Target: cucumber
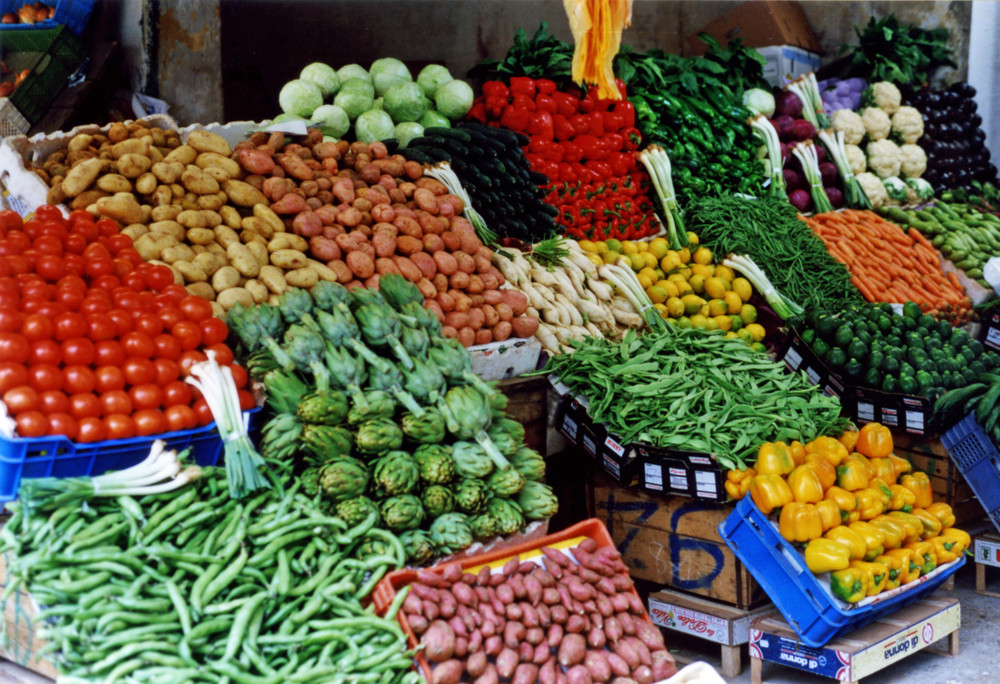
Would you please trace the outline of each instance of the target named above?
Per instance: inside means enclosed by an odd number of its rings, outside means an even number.
[[[429,127],[424,129],[424,136],[437,136],[454,139],[466,144],[472,143],[472,137],[468,131],[457,128],[436,127]]]
[[[981,425],[984,424],[991,411],[995,409],[997,401],[1000,397],[1000,382],[994,382],[986,393],[984,393],[976,405],[975,411],[977,420]]]
[[[979,393],[985,391],[988,387],[985,383],[980,382],[973,383],[964,387],[950,390],[939,397],[934,406],[935,413],[950,411],[958,407],[959,404],[967,400],[971,397],[978,398]]]

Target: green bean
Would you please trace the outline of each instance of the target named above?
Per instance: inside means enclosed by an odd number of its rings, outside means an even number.
[[[234,657],[239,648],[251,618],[258,607],[267,599],[267,595],[264,591],[253,597],[237,611],[233,626],[228,638],[223,659],[228,661]]]
[[[199,598],[199,605],[207,605],[221,592],[227,587],[242,570],[248,559],[248,553],[245,547],[244,547],[235,561],[223,570],[213,579],[207,584],[203,593]]]
[[[214,563],[206,569],[204,573],[195,581],[191,590],[190,599],[191,606],[196,615],[202,613],[202,604],[201,597],[206,587],[223,569],[223,563]]]

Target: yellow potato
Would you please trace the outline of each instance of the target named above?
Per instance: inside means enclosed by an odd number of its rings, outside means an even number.
[[[233,244],[240,244],[240,239],[238,234],[233,229],[223,225],[221,225],[214,228],[216,240],[223,248],[228,249]]]
[[[62,190],[67,197],[75,197],[81,194],[90,187],[104,168],[104,161],[97,159],[87,159],[75,165],[70,169],[62,183]]]
[[[213,152],[226,157],[231,156],[232,150],[229,144],[220,135],[207,131],[196,130],[189,133],[186,144],[199,152]]]
[[[265,265],[260,268],[258,279],[264,284],[271,293],[279,295],[286,291],[288,286],[284,276],[284,272],[280,268],[270,265]]]
[[[248,278],[256,277],[259,273],[260,267],[259,263],[252,253],[245,245],[236,242],[228,245],[227,250],[231,265],[233,265],[240,274]]]
[[[143,217],[142,209],[133,194],[122,192],[110,197],[99,198],[96,203],[98,212],[102,215],[116,220],[126,225],[141,222]]]
[[[281,249],[271,252],[270,260],[272,264],[286,270],[299,269],[308,266],[307,256],[301,251],[292,249]]]
[[[147,226],[140,223],[131,224],[122,229],[120,233],[127,235],[135,241],[137,239],[141,236],[146,234],[150,231]]]
[[[173,268],[182,274],[186,282],[204,282],[208,281],[209,277],[201,267],[191,262],[182,260],[172,263]]]
[[[112,145],[111,150],[112,157],[119,160],[127,154],[136,154],[149,157],[150,139],[144,138],[130,138]]]
[[[94,138],[92,135],[80,133],[73,137],[68,143],[67,150],[71,152],[76,151],[83,150],[89,147],[94,142]]]
[[[223,156],[214,152],[204,152],[199,154],[195,161],[196,165],[203,169],[210,167],[218,167],[225,171],[229,177],[238,177],[240,173],[240,167],[238,163],[227,156]]]
[[[100,189],[110,193],[125,192],[132,192],[132,183],[125,177],[119,174],[112,173],[101,176],[97,179],[96,185]]]
[[[309,247],[308,241],[304,238],[293,233],[285,233],[276,234],[268,243],[268,250],[274,252],[285,249],[297,250],[303,252],[307,251]]]
[[[154,174],[150,172],[145,172],[136,179],[135,184],[136,193],[137,192],[144,195],[152,194],[156,189],[158,185],[158,180]]]
[[[309,266],[317,275],[319,280],[323,280],[331,282],[338,282],[337,273],[323,263],[313,259],[308,259]]]
[[[242,218],[241,226],[244,231],[250,231],[259,235],[267,240],[273,235],[271,228],[267,223],[254,216],[251,216]]]
[[[203,281],[201,282],[195,282],[185,285],[185,288],[190,294],[201,297],[210,301],[214,301],[216,297],[216,293],[211,284]]]
[[[254,256],[260,265],[264,266],[269,264],[269,254],[265,242],[255,240],[246,243],[246,246]]]
[[[245,307],[251,307],[256,303],[251,293],[245,287],[233,287],[217,294],[216,301],[223,309],[227,310],[238,303]]]
[[[213,194],[219,192],[219,185],[218,181],[193,164],[189,164],[185,169],[181,176],[181,183],[186,190],[197,195]],[[193,202],[197,198],[193,198],[189,201]]]
[[[203,209],[218,211],[224,206],[225,200],[221,198],[219,194],[200,195],[196,201],[197,205]]]
[[[168,204],[168,205],[154,207],[151,212],[151,220],[157,222],[167,220],[175,220],[181,211],[180,207]]]
[[[181,145],[170,152],[164,159],[165,162],[177,162],[184,166],[194,162],[198,155],[198,151],[188,145]]]
[[[186,237],[188,242],[197,245],[207,245],[213,243],[215,240],[215,234],[213,230],[201,227],[187,229]]]
[[[257,204],[267,204],[267,199],[263,194],[255,188],[247,183],[237,180],[228,180],[223,185],[223,189],[232,203],[238,206],[248,207],[252,207]]]
[[[137,178],[144,173],[150,170],[152,163],[148,156],[138,154],[130,153],[122,156],[117,162],[117,168],[120,174],[128,178]]]
[[[306,267],[298,268],[286,271],[285,275],[285,279],[288,284],[293,287],[297,287],[307,289],[312,287],[318,283],[318,275],[311,267],[307,266]]]
[[[206,224],[205,218],[200,210],[185,210],[180,213],[177,218],[176,221],[186,228],[204,228]]]
[[[241,277],[236,268],[230,265],[226,265],[216,270],[212,277],[211,283],[213,288],[216,292],[221,292],[227,289],[238,286]]]
[[[162,182],[169,185],[175,183],[179,180],[185,169],[184,165],[175,161],[161,161],[152,165],[151,172]]]
[[[235,208],[225,205],[218,210],[224,224],[229,228],[234,230],[241,227],[241,217]]]
[[[266,223],[270,226],[272,233],[281,233],[285,232],[285,224],[271,208],[264,203],[254,204],[253,210],[254,216]]]
[[[165,234],[171,236],[177,243],[186,239],[186,231],[184,227],[176,221],[172,220],[165,220],[152,223],[149,226],[151,233]]]
[[[255,303],[259,304],[265,302],[270,294],[268,288],[256,279],[249,279],[244,283],[243,287],[250,293],[253,298]]]

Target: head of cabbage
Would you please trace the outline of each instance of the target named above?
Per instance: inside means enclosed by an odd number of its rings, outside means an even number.
[[[426,97],[433,98],[434,94],[439,87],[454,79],[448,69],[442,65],[431,64],[424,67],[418,75],[416,80]]]
[[[429,106],[429,102],[420,86],[416,82],[407,81],[396,83],[385,93],[383,107],[390,115],[395,122],[414,122],[420,120]]]
[[[330,136],[338,139],[343,137],[347,133],[350,128],[350,120],[346,111],[339,106],[331,104],[318,107],[312,114],[311,119],[318,124],[319,130],[326,136]]]
[[[405,148],[411,140],[422,136],[424,132],[424,127],[416,122],[401,122],[396,125],[394,135],[400,142],[400,146]]]
[[[283,112],[305,117],[310,116],[315,109],[323,104],[323,96],[319,87],[312,82],[302,79],[295,79],[285,84],[279,93],[279,105]]]
[[[412,75],[404,63],[394,58],[388,57],[375,60],[370,68],[370,72],[377,96],[382,96],[396,83],[404,81],[412,81]]]
[[[375,141],[388,139],[395,136],[395,127],[389,114],[379,109],[371,109],[359,115],[355,122],[355,135],[358,141],[369,143]]]
[[[428,109],[418,122],[425,128],[440,127],[449,128],[451,127],[451,123],[445,116],[433,109]]]
[[[371,83],[371,76],[365,68],[358,64],[348,64],[337,70],[337,75],[341,83],[352,78],[359,78],[368,82]]]
[[[435,108],[446,117],[451,120],[458,120],[465,116],[472,107],[474,96],[473,90],[469,84],[459,79],[453,79],[437,89],[434,96]]]
[[[340,86],[340,80],[335,70],[331,67],[323,63],[316,62],[305,66],[300,74],[300,79],[312,82],[318,86],[324,99],[329,97],[336,93]]]
[[[374,86],[371,81],[359,78],[349,78],[341,83],[339,92],[359,92],[365,94],[369,97],[374,98],[375,94]]]
[[[333,104],[343,109],[352,121],[365,111],[367,111],[373,107],[373,98],[371,94],[362,89],[348,89],[342,86],[340,90],[334,98]],[[351,78],[345,85],[353,80]]]

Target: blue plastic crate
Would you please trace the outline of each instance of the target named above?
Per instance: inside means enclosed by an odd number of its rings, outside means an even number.
[[[97,0],[51,0],[47,0],[43,3],[57,8],[52,19],[32,24],[0,24],[0,32],[30,30],[54,28],[58,25],[65,25],[77,36],[81,35],[85,29]],[[16,14],[17,10],[25,4],[33,4],[27,0],[0,0],[0,15],[12,12]]]
[[[739,501],[734,511],[718,526],[721,537],[759,583],[792,628],[805,644],[812,647],[820,647],[836,637],[851,632],[932,592],[966,562],[964,556],[892,592],[887,592],[885,598],[875,597],[875,602],[844,609],[840,601],[834,598],[807,567],[802,553],[781,537],[776,528],[756,506],[749,496]]]
[[[190,458],[202,466],[216,465],[224,447],[214,423],[190,430],[167,433],[153,437],[140,437],[83,444],[77,444],[64,437],[20,438],[9,439],[0,437],[0,503],[15,500],[21,480],[26,478],[63,477],[98,475],[108,471],[126,468],[141,462],[149,453],[152,444],[157,438],[165,441],[168,449],[181,450],[190,447]],[[249,432],[253,433],[260,408],[244,412]]]
[[[970,413],[941,437],[942,444],[977,497],[997,530],[1000,532],[1000,453],[990,438],[978,424],[974,413]]]

